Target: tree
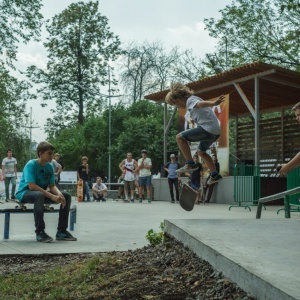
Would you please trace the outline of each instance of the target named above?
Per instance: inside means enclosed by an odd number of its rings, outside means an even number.
[[[51,111],[53,114],[53,118],[47,118],[46,132],[51,136],[55,135],[60,129],[77,124],[83,125],[87,114],[90,116],[97,116],[101,111],[102,103],[102,99],[99,93],[95,95],[95,91],[99,91],[99,85],[106,85],[108,81],[107,70],[107,61],[110,59],[114,60],[122,52],[119,48],[120,44],[118,37],[113,34],[108,26],[108,19],[98,12],[99,1],[85,3],[81,1],[72,4],[61,13],[53,17],[52,22],[48,21],[46,28],[49,34],[48,41],[44,44],[48,52],[48,61],[46,70],[42,70],[32,65],[28,70],[28,75],[33,82],[42,85],[37,91],[42,97],[46,101],[52,100],[56,101],[56,109]]]
[[[179,58],[176,62],[173,68],[174,68],[174,78],[179,81],[185,83],[199,80],[204,77],[208,76],[209,72],[207,68],[207,63],[203,60],[198,57],[193,55],[193,53],[192,49],[188,49],[179,54]]]
[[[0,0],[0,9],[1,13],[0,24],[0,35],[1,39],[0,48],[0,53],[5,53],[5,62],[11,64],[12,60],[16,59],[17,46],[20,41],[27,43],[31,39],[38,39],[42,23],[43,17],[40,12],[41,4],[42,0]]]
[[[149,43],[147,41],[141,44],[134,42],[130,43],[126,48],[121,61],[120,71],[121,83],[130,103],[135,103],[144,98],[144,95],[153,92],[155,92],[166,89],[169,83],[174,77],[174,72],[175,64],[179,58],[179,53],[177,47],[172,48],[168,53],[160,41]]]
[[[134,158],[140,155],[140,151],[144,148],[148,149],[153,165],[152,171],[159,171],[163,161],[163,117],[164,111],[162,105],[143,100],[127,107],[120,103],[112,106],[112,130],[111,134],[112,146],[111,156],[112,168],[112,178],[119,176],[119,163],[125,158],[128,151],[133,152]],[[61,155],[66,166],[66,170],[76,170],[80,162],[81,156],[86,155],[89,159],[90,173],[92,177],[97,175],[104,176],[108,174],[108,109],[99,117],[89,118],[83,126],[79,126],[63,129],[58,136],[50,140]],[[177,130],[177,125],[175,122],[171,127],[168,139],[168,147],[173,150],[177,148],[175,137]]]
[[[0,152],[2,153],[3,157],[6,156],[6,148],[12,148],[18,159],[18,164],[22,167],[28,158],[29,144],[28,136],[24,129],[26,126],[26,117],[29,117],[26,113],[26,101],[29,99],[33,99],[36,97],[29,93],[30,85],[24,81],[19,81],[15,78],[9,75],[9,72],[4,68],[3,64],[0,64],[0,120],[1,124],[0,137]]]
[[[235,67],[240,65],[258,60],[273,64],[281,65],[281,66],[294,69],[299,69],[299,53],[300,48],[299,37],[300,10],[287,10],[281,11],[281,5],[289,3],[289,0],[269,0],[263,1],[255,0],[251,1],[243,0],[238,0],[227,6],[221,12],[222,16],[220,20],[210,19],[205,19],[206,28],[212,37],[219,39],[218,47],[216,52],[219,62],[224,70],[226,67],[226,57],[229,58],[228,66]]]

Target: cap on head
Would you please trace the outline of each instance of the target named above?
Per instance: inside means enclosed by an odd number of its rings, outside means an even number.
[[[147,150],[144,149],[140,152],[143,153],[147,153]]]
[[[171,154],[170,157],[171,158],[175,158],[176,157],[175,154]]]

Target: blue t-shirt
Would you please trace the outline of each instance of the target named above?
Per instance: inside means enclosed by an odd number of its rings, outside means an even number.
[[[54,185],[54,171],[52,163],[46,163],[46,165],[42,166],[38,163],[36,159],[35,159],[28,161],[23,170],[23,172],[21,180],[16,194],[16,198],[20,201],[22,201],[24,195],[29,189],[28,183],[32,182],[33,183],[34,183],[43,189],[46,190],[49,185]]]
[[[168,178],[172,179],[177,178],[178,178],[178,173],[177,175],[176,170],[180,168],[180,166],[178,162],[173,162],[175,163],[169,162],[164,166],[164,167],[168,169]]]

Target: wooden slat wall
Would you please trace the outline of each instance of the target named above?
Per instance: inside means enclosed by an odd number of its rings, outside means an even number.
[[[288,161],[300,151],[300,127],[297,123],[294,115],[283,115],[283,117],[264,119],[260,120],[260,158],[261,176],[266,176],[271,177],[278,176],[276,173],[276,165]],[[254,162],[254,147],[255,149],[254,140],[255,131],[254,128],[254,121],[252,120],[248,122],[240,122],[238,119],[237,130],[237,157],[244,162],[246,160]]]

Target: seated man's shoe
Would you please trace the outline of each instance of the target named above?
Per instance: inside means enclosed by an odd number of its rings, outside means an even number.
[[[36,234],[36,240],[39,242],[48,243],[53,241],[53,239],[44,232],[46,231],[41,231],[41,232]]]
[[[70,232],[69,232],[66,230],[62,231],[58,231],[56,235],[56,240],[72,241],[77,241],[77,238],[73,237]]]

